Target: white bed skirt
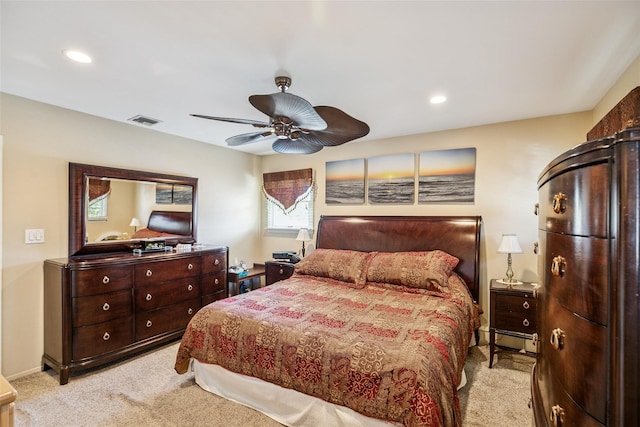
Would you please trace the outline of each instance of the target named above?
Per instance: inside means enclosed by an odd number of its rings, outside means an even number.
[[[365,416],[346,407],[330,403],[315,397],[290,389],[285,388],[259,379],[229,371],[217,365],[205,364],[193,359],[192,364],[196,382],[202,389],[254,409],[282,424],[292,427],[313,426],[378,427],[401,426],[402,424],[377,419]],[[462,380],[459,389],[466,385],[466,376],[463,369]]]

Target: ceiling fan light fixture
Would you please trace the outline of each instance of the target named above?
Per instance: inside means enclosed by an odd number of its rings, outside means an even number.
[[[291,77],[280,76],[275,78],[275,83],[281,91],[267,95],[249,95],[249,102],[258,110],[270,118],[269,122],[260,122],[253,120],[230,118],[192,114],[192,116],[212,120],[253,125],[255,127],[266,128],[270,130],[237,135],[226,139],[227,146],[238,146],[261,141],[271,141],[273,150],[280,153],[297,154],[311,154],[319,151],[326,147],[337,146],[369,134],[369,128],[367,124],[352,117],[335,107],[323,106],[312,106],[306,99],[284,92],[291,84]]]

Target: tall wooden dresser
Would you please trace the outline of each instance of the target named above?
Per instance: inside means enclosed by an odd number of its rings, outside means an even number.
[[[607,137],[584,143],[556,158],[543,170],[538,181],[539,193],[539,286],[537,293],[539,351],[532,375],[532,401],[536,426],[640,426],[640,356],[640,307],[639,303],[640,225],[637,218],[640,207],[640,126],[634,125]]]
[[[118,253],[82,256],[44,261],[44,353],[42,359],[43,369],[50,367],[58,371],[60,385],[68,382],[70,372],[97,366],[181,337],[190,319],[201,306],[227,296],[228,247],[203,246],[186,252],[162,252],[137,255],[130,253]]]

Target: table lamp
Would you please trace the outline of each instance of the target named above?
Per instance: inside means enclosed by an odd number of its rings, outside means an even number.
[[[306,241],[310,241],[311,239],[308,229],[304,228],[300,228],[296,240],[302,242],[302,247],[301,252],[303,258],[305,255],[305,243]]]
[[[511,253],[521,253],[523,252],[517,238],[516,234],[503,234],[501,242],[497,251],[499,253],[504,253],[508,254],[507,259],[508,265],[504,279],[497,281],[499,282],[511,286],[515,284],[521,284],[523,283],[513,278],[514,274],[512,268],[512,260]]]
[[[135,217],[133,217],[130,222],[129,226],[134,227],[134,234],[137,230],[137,227],[141,225],[141,223],[139,219]]]

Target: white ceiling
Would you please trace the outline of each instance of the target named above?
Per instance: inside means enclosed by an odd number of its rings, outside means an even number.
[[[558,2],[536,1],[487,2],[373,1],[230,1],[67,1],[1,1],[1,91],[121,122],[139,114],[163,121],[150,129],[224,146],[227,137],[256,130],[251,126],[204,120],[188,116],[192,113],[258,120],[268,119],[248,103],[248,95],[278,92],[272,78],[281,73],[294,78],[289,92],[301,96],[314,105],[333,105],[370,125],[369,140],[588,110],[592,109],[640,52],[640,1]],[[72,63],[60,53],[67,48],[82,49],[94,58],[88,66]],[[272,154],[270,144],[258,143],[236,148],[254,154]],[[442,92],[449,98],[445,104],[431,105],[427,99]]]

